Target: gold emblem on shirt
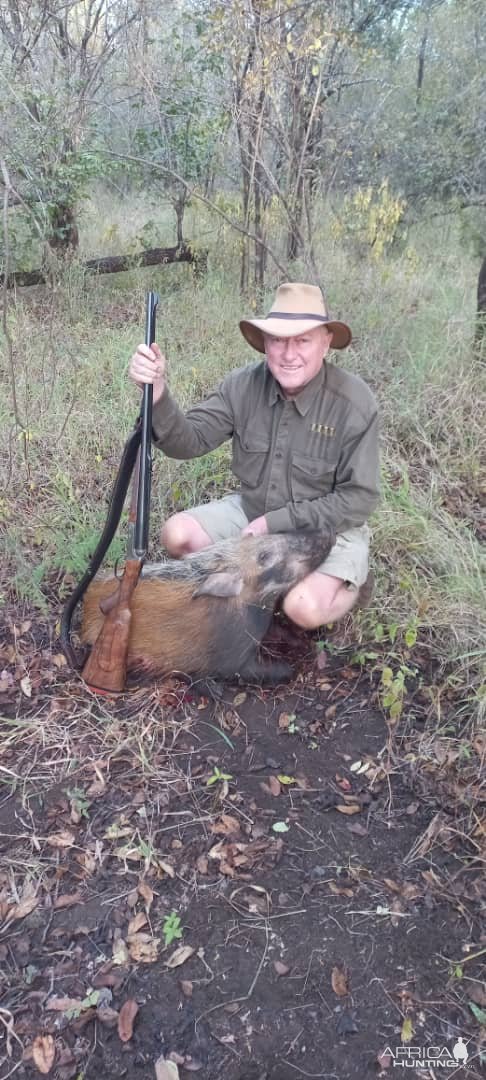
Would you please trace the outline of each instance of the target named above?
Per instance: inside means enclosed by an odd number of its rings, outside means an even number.
[[[324,436],[331,437],[335,436],[336,427],[316,423],[312,423],[311,427],[311,431],[319,434]]]

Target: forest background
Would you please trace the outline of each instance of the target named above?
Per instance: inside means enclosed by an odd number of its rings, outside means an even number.
[[[484,593],[480,564],[484,530],[484,336],[486,229],[486,96],[484,15],[481,0],[179,0],[161,5],[148,0],[0,0],[2,225],[1,496],[3,606],[24,602],[45,611],[66,593],[85,566],[104,521],[110,484],[137,410],[137,394],[127,379],[128,357],[142,336],[144,291],[155,287],[161,294],[158,337],[169,358],[171,385],[183,404],[199,399],[231,366],[253,361],[236,325],[243,312],[262,312],[281,279],[314,280],[324,288],[333,314],[350,322],[355,340],[340,362],[366,379],[378,397],[382,416],[383,502],[373,521],[376,594],[372,609],[354,619],[351,639],[359,641],[358,660],[382,672],[384,698],[392,722],[400,716],[418,640],[440,673],[431,703],[440,717],[440,696],[453,697],[459,726],[484,708]],[[156,455],[153,526],[169,513],[228,490],[232,485],[227,447],[206,458],[183,464]],[[111,554],[121,554],[124,542],[117,538]]]

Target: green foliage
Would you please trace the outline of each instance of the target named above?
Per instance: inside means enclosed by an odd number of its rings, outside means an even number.
[[[175,940],[182,938],[183,932],[181,921],[179,915],[173,910],[165,919],[163,925],[163,931],[165,946],[168,947]]]
[[[381,702],[382,706],[388,713],[391,721],[394,723],[399,719],[403,709],[403,703],[406,689],[405,678],[408,670],[401,666],[395,674],[391,667],[384,667],[381,678]]]
[[[218,783],[232,780],[233,778],[232,774],[228,774],[221,771],[215,764],[212,775],[207,779],[206,783],[208,787],[212,786]]]
[[[341,213],[332,225],[332,234],[335,241],[343,242],[353,251],[361,256],[370,255],[375,261],[380,261],[396,241],[406,208],[406,202],[401,197],[390,192],[386,178],[375,191],[372,186],[360,188],[353,194],[344,198]]]
[[[90,801],[86,796],[84,790],[76,787],[72,789],[67,789],[66,793],[71,802],[73,808],[76,814],[80,817],[88,818],[89,816]]]

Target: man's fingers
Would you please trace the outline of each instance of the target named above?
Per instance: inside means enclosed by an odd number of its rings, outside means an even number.
[[[138,383],[149,384],[154,384],[154,378],[153,374],[132,373],[133,377]]]
[[[145,357],[150,360],[153,361],[159,360],[161,356],[160,349],[155,345],[149,346],[143,343],[138,346],[134,355],[135,356]]]

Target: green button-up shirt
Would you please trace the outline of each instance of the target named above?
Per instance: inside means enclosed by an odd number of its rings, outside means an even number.
[[[330,525],[338,532],[364,523],[379,501],[378,423],[376,401],[362,379],[326,361],[321,371],[293,399],[286,399],[264,360],[230,372],[207,398],[184,413],[167,388],[153,412],[154,443],[171,458],[188,459],[205,454],[232,438],[232,469],[240,484],[243,508],[249,520],[265,515],[270,532],[283,532],[299,528],[316,529]]]

